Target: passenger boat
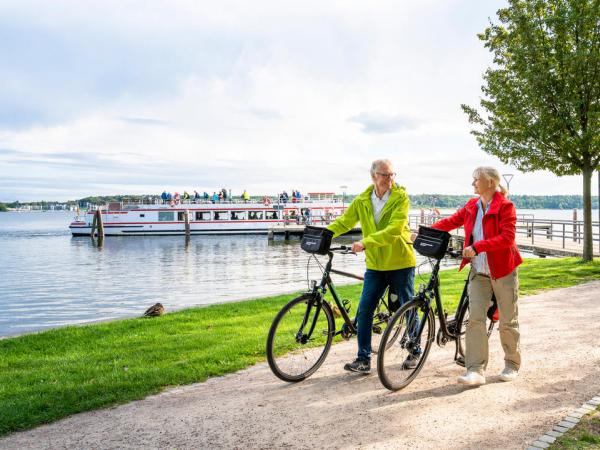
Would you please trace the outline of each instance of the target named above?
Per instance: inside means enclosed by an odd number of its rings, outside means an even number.
[[[189,226],[190,234],[267,234],[272,227],[286,225],[302,224],[326,225],[343,213],[345,206],[344,201],[337,201],[332,193],[312,193],[296,202],[275,202],[267,197],[261,202],[250,202],[246,203],[238,201],[218,203],[185,201],[180,203],[126,204],[119,202],[112,202],[100,208],[105,235],[182,235],[186,233],[186,226]],[[95,208],[82,215],[78,215],[68,226],[74,236],[90,236],[92,228]]]

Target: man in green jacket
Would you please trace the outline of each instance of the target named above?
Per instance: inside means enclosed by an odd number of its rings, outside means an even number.
[[[327,228],[334,232],[334,237],[349,231],[359,222],[362,228],[363,240],[352,243],[352,252],[366,252],[366,270],[363,288],[357,312],[358,354],[354,361],[345,365],[346,370],[367,374],[370,372],[371,342],[373,315],[378,302],[385,290],[389,286],[391,294],[396,295],[400,305],[413,298],[414,272],[416,261],[412,245],[411,232],[408,223],[409,199],[404,188],[397,185],[394,180],[395,176],[391,162],[385,159],[372,162],[371,175],[373,184],[353,200],[345,212],[331,224]],[[408,356],[404,364],[405,368],[415,367],[418,359],[418,354]]]

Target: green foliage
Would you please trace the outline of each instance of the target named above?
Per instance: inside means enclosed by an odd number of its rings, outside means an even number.
[[[564,195],[544,196],[522,195],[511,195],[510,199],[518,209],[579,209],[583,208],[583,197],[579,195]],[[428,208],[434,205],[439,208],[460,208],[473,196],[463,195],[420,194],[418,195],[410,195],[411,205],[412,208]],[[597,208],[597,197],[592,197],[592,207]]]
[[[512,163],[524,171],[544,169],[560,175],[579,174],[587,166],[595,170],[600,162],[600,28],[599,23],[600,3],[596,0],[509,0],[509,7],[497,11],[500,24],[491,24],[479,37],[494,55],[494,66],[486,71],[484,78],[486,84],[481,88],[486,97],[480,104],[488,113],[484,119],[474,108],[463,105],[463,110],[468,114],[470,122],[481,125],[484,129],[472,131],[481,146],[487,152],[497,156],[505,163]]]
[[[485,72],[481,105],[486,112],[485,118],[474,107],[461,105],[470,122],[479,127],[472,131],[483,150],[498,157],[502,162],[512,164],[523,171],[548,170],[558,175],[583,174],[584,216],[584,259],[592,260],[591,195],[591,174],[600,166],[600,20],[600,0],[508,0],[509,6],[498,11],[499,23],[492,23],[479,37],[493,55],[494,65]]]
[[[80,326],[71,326],[35,334],[0,340],[0,435],[50,422],[71,414],[143,398],[166,387],[203,381],[208,378],[234,372],[265,359],[264,350],[268,329],[277,311],[296,294],[289,294],[264,299],[224,304],[185,310],[154,318],[140,318]],[[565,286],[600,277],[600,261],[585,264],[575,258],[566,259],[526,260],[520,272],[521,295],[553,287]],[[455,310],[467,273],[451,269],[441,272],[442,293],[446,309],[450,314]],[[354,313],[362,287],[358,284],[338,287],[341,297],[352,299]],[[416,286],[429,276],[424,274],[416,278]]]
[[[584,415],[576,426],[557,439],[554,443],[549,446],[547,450],[561,450],[596,449],[600,448],[600,408],[597,408],[594,413]]]

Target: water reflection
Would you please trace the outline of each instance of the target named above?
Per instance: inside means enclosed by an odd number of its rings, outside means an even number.
[[[96,247],[89,237],[72,237],[66,228],[71,214],[0,214],[0,336],[69,324],[141,315],[151,305],[159,301],[170,311],[187,307],[254,298],[303,290],[307,288],[307,263],[310,257],[300,249],[298,240],[286,241],[280,240],[268,241],[266,236],[193,236],[187,240],[182,236],[151,236],[106,237],[103,247]],[[335,255],[334,267],[361,275],[365,268],[363,255]],[[308,267],[308,279],[320,279],[319,267],[313,260]],[[334,275],[335,283],[355,282],[350,279]],[[318,257],[323,263],[326,257]]]

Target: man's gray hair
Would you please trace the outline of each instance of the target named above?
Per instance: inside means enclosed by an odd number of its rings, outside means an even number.
[[[392,166],[392,164],[390,160],[386,159],[380,159],[373,161],[370,172],[372,177],[374,177],[376,173],[381,166],[386,165]]]

